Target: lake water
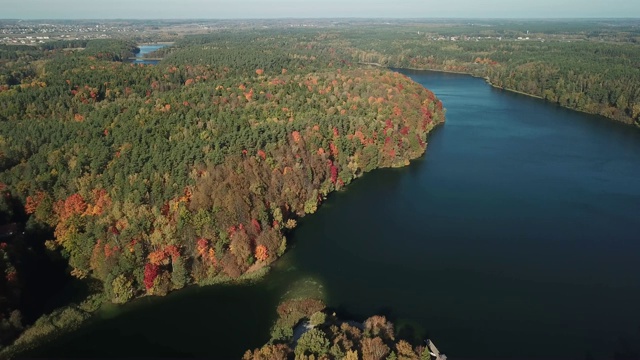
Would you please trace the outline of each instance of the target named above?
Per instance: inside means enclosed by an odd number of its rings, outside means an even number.
[[[152,45],[139,45],[140,52],[135,55],[136,59],[132,61],[132,63],[137,64],[150,64],[154,65],[158,63],[160,61],[156,60],[147,60],[143,58],[144,55],[153,52],[166,46],[168,45],[162,44],[156,44]]]
[[[431,134],[426,155],[405,168],[376,170],[351,184],[346,191],[332,195],[315,214],[302,220],[293,237],[294,246],[263,281],[247,286],[191,288],[162,298],[143,298],[38,351],[44,356],[157,356],[240,357],[244,349],[265,343],[278,301],[294,292],[318,292],[338,312],[360,319],[380,312],[393,319],[402,336],[430,338],[451,358],[555,358],[574,359],[638,357],[640,353],[640,141],[640,131],[593,116],[578,113],[531,98],[494,89],[480,79],[461,75],[404,71],[408,75],[436,93],[447,109],[447,122]]]

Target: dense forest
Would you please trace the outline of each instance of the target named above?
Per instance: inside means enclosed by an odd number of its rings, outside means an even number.
[[[35,48],[3,48],[3,73],[0,100],[0,183],[4,195],[2,206],[5,224],[26,220],[27,238],[37,228],[44,238],[32,249],[63,256],[75,278],[98,281],[107,299],[118,304],[146,294],[162,295],[190,284],[210,284],[258,274],[286,250],[286,232],[296,227],[296,219],[314,212],[331,191],[340,189],[362,174],[380,167],[402,166],[425,152],[427,133],[445,118],[442,105],[429,90],[390,70],[360,67],[329,46],[317,46],[314,40],[287,34],[224,33],[219,35],[189,38],[177,44],[158,67],[121,62],[136,51],[135,44],[124,41],[95,40],[87,42],[84,50],[67,50],[83,44],[56,44]],[[0,245],[4,259],[0,264],[5,275],[0,280],[0,311],[5,337],[0,341],[6,346],[22,328],[18,289],[38,284],[25,284],[14,262],[19,262],[18,237],[10,237]],[[84,318],[86,309],[75,308],[48,322],[41,319],[29,334],[51,332],[69,319]]]
[[[247,350],[243,357],[244,360],[328,359],[367,360],[395,359],[400,360],[426,360],[431,359],[431,352],[423,345],[414,347],[406,340],[397,338],[396,331],[393,324],[383,316],[375,315],[367,319],[362,323],[342,320],[327,309],[322,301],[310,298],[284,300],[277,308],[278,318],[271,330],[271,340],[259,349]]]
[[[369,25],[338,27],[320,30],[308,29],[296,29],[294,34],[305,41],[307,48],[334,51],[352,63],[369,63],[394,68],[408,68],[466,73],[485,78],[494,86],[539,97],[568,108],[600,115],[629,124],[640,125],[640,56],[639,35],[636,27],[623,24],[613,27],[591,22],[526,22],[506,21],[502,23],[480,21],[475,25],[407,22],[391,26]],[[184,41],[192,44],[206,41],[206,37],[193,37]],[[264,32],[246,30],[245,37],[258,36]],[[153,55],[167,55],[177,49],[166,48]]]

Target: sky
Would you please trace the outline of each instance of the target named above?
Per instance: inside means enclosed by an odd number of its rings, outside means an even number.
[[[4,0],[0,0],[0,18],[9,19],[180,19],[188,18],[207,19],[274,18],[338,18],[343,17],[374,18],[574,18],[613,17],[640,18],[640,0],[385,0],[199,0]]]

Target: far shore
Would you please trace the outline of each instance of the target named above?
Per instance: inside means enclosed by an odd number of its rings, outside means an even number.
[[[408,68],[405,67],[401,68],[394,68],[399,69],[421,71],[429,71],[436,72],[453,74],[468,75],[477,78],[482,78],[493,88],[510,92],[546,101],[550,103],[555,104],[564,108],[586,114],[598,116],[601,116],[612,121],[638,127],[640,127],[640,125],[623,121],[596,113],[586,111],[565,106],[549,101],[544,98],[540,96],[524,92],[509,88],[507,88],[496,85],[490,81],[488,77],[484,77],[472,74],[473,73],[445,70],[435,69],[413,68]],[[395,69],[378,63],[371,63],[359,62],[359,64],[364,65],[374,66],[384,68]]]
[[[148,46],[161,45],[165,45],[169,46],[174,44],[176,42],[167,42],[159,41],[157,42],[149,42],[138,44],[138,46]]]
[[[479,76],[469,72],[464,72],[447,70],[435,69],[408,68],[397,68],[402,69],[420,71],[428,71],[444,73],[464,75],[468,75],[477,78],[481,78],[485,80],[488,84],[494,88],[511,92],[531,97],[539,99],[546,100],[539,96],[524,92],[509,88],[498,86],[491,82],[488,77]],[[388,68],[388,67],[375,63],[361,63],[359,64],[369,65]]]

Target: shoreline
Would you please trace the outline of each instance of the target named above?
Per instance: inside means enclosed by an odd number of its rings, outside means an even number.
[[[376,63],[360,63],[358,64],[367,65],[381,67],[386,68],[391,70],[396,69],[402,70],[425,71],[437,72],[442,73],[463,75],[467,75],[476,78],[482,79],[493,88],[507,91],[539,99],[547,101],[545,99],[539,96],[527,93],[513,89],[501,87],[496,85],[490,81],[488,77],[479,76],[469,72],[453,71],[449,70],[433,69],[409,68],[405,67],[397,68],[389,67]],[[570,109],[572,108],[564,107]]]
[[[176,42],[168,41],[160,41],[156,42],[150,42],[142,43],[137,45],[138,47],[143,46],[149,46],[162,45],[169,46],[174,44]]]
[[[618,123],[637,128],[640,128],[640,123],[636,122],[632,119],[628,121],[623,119],[618,119],[606,116],[601,114],[578,109],[566,106],[547,100],[540,96],[508,88],[498,86],[491,82],[488,77],[484,77],[467,72],[452,71],[448,70],[416,68],[400,67],[396,68],[382,65],[377,63],[359,63],[357,64],[373,66],[390,69],[421,71],[428,71],[452,74],[467,75],[476,78],[480,78],[485,80],[487,84],[494,88],[542,100],[548,103],[556,105],[562,108],[567,109],[589,115],[598,116],[613,122]]]
[[[98,306],[90,311],[83,310],[84,318],[76,322],[59,326],[55,325],[58,315],[67,310],[81,310],[81,305],[95,296],[101,297],[102,293],[96,293],[90,295],[79,303],[70,303],[40,317],[11,344],[0,350],[0,358],[21,358],[27,353],[80,329],[84,326],[88,325],[97,320],[102,312],[114,307],[123,307],[142,298],[152,296],[160,298],[164,296],[146,294],[134,298],[123,304],[115,304],[107,299],[101,298]],[[170,293],[177,292],[189,287],[219,286],[223,285],[232,286],[260,281],[263,281],[273,268],[271,264],[278,262],[280,255],[274,262],[244,273],[235,279],[224,276],[212,279],[206,282],[189,284],[184,288],[170,291]],[[425,145],[421,152],[413,157],[406,159],[406,162],[377,167],[367,172],[363,172],[353,178],[351,182],[355,181],[366,173],[385,168],[402,168],[408,166],[414,161],[425,156],[428,146],[428,138],[430,133],[445,123],[445,112],[442,110],[442,118],[438,121],[432,123],[426,132]],[[42,326],[46,329],[48,324],[53,324],[54,329],[49,331],[34,327],[40,321],[48,323]],[[347,190],[348,184],[340,189],[336,189],[326,194],[325,198],[335,192]],[[34,336],[29,340],[19,341],[26,333],[28,337]],[[37,335],[29,333],[29,329],[35,332],[41,332]],[[394,71],[389,68],[384,68],[389,71]],[[322,206],[321,202],[318,207]]]
[[[552,103],[540,96],[527,93],[513,89],[501,87],[496,85],[489,80],[489,79],[485,78],[486,82],[492,87],[496,89],[502,90],[518,94],[523,95],[534,98],[543,100],[547,102]],[[574,109],[562,106],[563,108],[567,108],[567,109],[579,111],[579,110]],[[610,119],[613,120],[615,119]]]
[[[20,337],[12,344],[0,350],[0,358],[12,359],[24,357],[25,353],[34,350],[80,329],[85,326],[91,325],[92,322],[100,320],[100,316],[111,309],[124,307],[133,303],[138,300],[148,297],[164,298],[165,296],[146,294],[135,298],[123,304],[115,304],[101,297],[102,293],[96,293],[90,295],[79,304],[71,303],[56,309],[50,313],[42,316],[36,321],[46,318],[55,328],[53,331],[34,336],[34,338],[25,342],[20,342]],[[263,280],[272,271],[272,266],[266,264],[265,266],[244,274],[237,278],[233,279],[226,277],[221,277],[206,283],[196,284],[198,283],[191,284],[181,289],[173,290],[171,293],[180,291],[189,288],[212,286],[231,286],[247,284]],[[55,325],[53,315],[61,313],[69,309],[81,310],[86,317],[80,321],[66,325],[60,326]],[[95,296],[99,297],[99,307],[89,311],[79,309],[83,303]],[[31,325],[24,334],[36,324]]]

